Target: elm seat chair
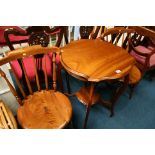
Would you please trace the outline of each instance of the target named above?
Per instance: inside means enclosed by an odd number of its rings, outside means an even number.
[[[31,129],[38,128],[63,128],[70,122],[72,114],[72,107],[70,102],[68,98],[63,94],[56,89],[57,85],[56,78],[56,54],[59,54],[60,50],[58,47],[42,47],[39,45],[35,45],[33,46],[27,47],[19,49],[9,52],[7,56],[1,59],[0,60],[0,66],[4,65],[4,64],[12,62],[12,61],[17,59],[21,62],[23,70],[23,73],[25,77],[28,88],[30,94],[26,95],[22,86],[15,73],[13,67],[12,69],[18,86],[24,99],[21,99],[7,78],[4,72],[0,69],[0,74],[5,80],[14,96],[15,96],[19,104],[19,107],[17,111],[17,119],[19,123],[22,128],[33,128]],[[45,68],[44,72],[45,78],[44,80],[45,84],[45,89],[43,89],[39,82],[40,78],[38,73],[37,70],[35,58],[35,55],[42,54],[48,54],[51,53],[52,55],[52,63],[53,67],[52,72],[52,85],[49,85],[49,81],[47,77],[47,71]],[[26,68],[27,66],[24,64],[23,59],[30,56],[31,56],[33,60],[33,64],[35,72],[35,76],[34,79],[36,83],[36,86],[38,90],[34,92],[32,89],[30,81],[27,75]],[[46,60],[43,63],[46,69],[47,66],[46,61]]]
[[[55,44],[55,46],[60,46],[64,33],[64,27],[54,27],[50,29],[49,26],[31,26],[26,29],[26,34],[24,31],[24,33],[15,29],[11,28],[12,29],[6,29],[4,33],[4,35],[6,42],[10,49],[10,50],[14,50],[14,48],[10,38],[11,35],[14,35],[14,37],[24,36],[28,36],[28,41],[29,46],[36,45],[43,45],[41,46],[46,47],[49,45],[50,37],[55,36],[57,33],[58,37],[58,38]],[[43,73],[44,67],[42,62],[46,59],[47,65],[47,73],[48,77],[50,77],[52,76],[51,69],[51,60],[50,55],[43,55],[42,54],[35,56],[35,57],[37,64],[36,64],[37,66],[38,74],[42,74],[43,77],[44,75]],[[35,76],[34,68],[32,64],[33,64],[33,60],[32,57],[29,57],[24,59],[24,63],[27,67],[26,68],[27,74],[30,81],[32,83]],[[26,82],[26,81],[23,75],[22,76],[23,71],[22,70],[20,61],[15,60],[11,62],[12,67],[14,70],[19,80],[20,79],[23,83],[25,86]],[[62,80],[61,77],[60,72],[58,69],[59,74],[58,78],[60,86],[60,89],[63,90]],[[56,62],[59,63],[60,59],[58,55],[56,58]]]
[[[127,50],[127,52],[128,52],[130,44],[131,46],[132,44],[132,43],[130,39],[132,36],[133,35],[135,34],[135,30],[131,29],[127,29],[123,27],[114,27],[116,28],[107,29],[107,31],[101,35],[101,39],[105,41],[111,42],[113,44],[117,46],[119,46]],[[139,82],[141,80],[142,76],[142,75],[139,69],[136,65],[134,65],[129,74],[129,78],[128,85],[129,85],[131,90],[129,96],[129,98],[131,98],[135,87]],[[123,79],[118,79],[121,81],[123,81]]]

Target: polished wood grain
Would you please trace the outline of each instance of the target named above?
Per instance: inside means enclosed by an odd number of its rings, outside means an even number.
[[[9,80],[7,78],[5,73],[0,69],[0,74],[5,80],[14,96],[15,96],[19,104],[19,106],[17,114],[17,118],[22,128],[63,128],[70,122],[72,114],[72,108],[71,104],[69,100],[65,95],[60,92],[57,91],[57,79],[56,72],[57,74],[56,58],[56,54],[60,53],[60,49],[57,47],[43,47],[40,45],[37,45],[33,46],[27,47],[10,52],[7,56],[1,59],[0,60],[0,66],[9,63],[9,62],[14,60],[19,59],[21,62],[26,80],[30,92],[30,96],[25,92],[17,78],[15,78],[17,81],[17,86],[19,86],[22,96],[23,94],[24,99],[21,99],[14,88],[11,84]],[[52,54],[52,59],[53,65],[52,69],[53,73],[52,78],[52,86],[50,86],[49,85],[47,78],[46,71],[44,72],[45,76],[45,83],[46,87],[45,90],[41,87],[41,83],[39,83],[39,74],[37,74],[37,70],[35,67],[35,71],[36,75],[34,81],[35,82],[38,89],[37,92],[33,90],[34,85],[31,85],[30,81],[29,81],[26,73],[26,69],[23,63],[23,58],[30,56],[34,57],[34,56],[38,54]],[[48,85],[50,88],[52,87],[52,89],[48,90]],[[34,68],[36,62],[34,60]],[[45,67],[46,67],[46,62],[44,63]]]
[[[90,107],[94,104],[99,101],[101,101],[101,96],[96,93],[95,92],[95,83],[101,81],[105,80],[120,79],[126,77],[124,85],[117,91],[117,95],[115,97],[111,102],[105,101],[104,102],[109,109],[110,107],[111,113],[111,117],[113,114],[113,108],[115,103],[117,99],[122,93],[126,87],[126,83],[128,83],[128,75],[135,63],[135,59],[124,49],[107,42],[100,39],[93,40],[85,39],[84,39],[72,42],[61,49],[61,63],[68,73],[76,78],[81,80],[90,82],[90,86],[81,88],[79,91],[71,95],[75,95],[85,106],[86,104],[86,109],[85,120],[83,126],[85,129],[87,123],[90,110]]]
[[[126,75],[130,70],[135,62],[134,58],[128,54],[128,52],[120,47],[115,46],[109,43],[103,41],[99,39],[95,39],[97,40],[81,40],[72,42],[61,49],[61,61],[64,68],[74,76],[87,81],[91,81],[98,82],[104,80],[115,79],[120,78]]]
[[[23,100],[23,106],[19,107],[17,114],[18,116],[18,120],[20,124],[23,128],[48,128],[64,128],[69,122],[71,118],[72,114],[72,110],[71,105],[69,100],[66,96],[59,92],[54,92],[54,90],[47,91],[45,90],[46,91],[36,92],[32,95],[30,95],[26,98],[28,99]]]

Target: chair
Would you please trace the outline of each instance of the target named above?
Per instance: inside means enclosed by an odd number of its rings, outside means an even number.
[[[15,96],[19,104],[19,107],[17,111],[17,119],[22,128],[63,128],[70,122],[72,114],[72,109],[71,104],[69,100],[65,95],[58,91],[57,92],[56,68],[57,70],[56,63],[56,55],[59,54],[60,50],[58,47],[42,47],[39,45],[35,45],[33,46],[27,47],[19,49],[9,52],[7,56],[1,59],[0,60],[0,66],[5,65],[3,64],[9,63],[17,59],[21,62],[23,70],[23,74],[25,77],[29,92],[29,96],[28,94],[27,96],[18,78],[15,73],[13,67],[12,69],[16,81],[21,93],[23,97],[23,99],[21,99],[7,78],[4,72],[0,69],[0,74],[5,80],[14,96]],[[44,71],[44,83],[40,82],[40,78],[38,73],[37,70],[35,56],[39,54],[42,54],[47,55],[52,54],[52,67],[52,85],[49,84],[49,81],[47,75],[47,68],[46,59],[44,59],[43,64],[45,68]],[[27,75],[26,67],[27,67],[24,63],[24,59],[28,57],[30,57],[33,59],[33,63],[35,75],[34,80],[36,82],[36,86],[34,86],[38,89],[35,91],[31,84],[29,79]]]
[[[0,101],[0,129],[16,129],[17,127],[17,123],[11,111],[7,106],[1,99]]]
[[[29,37],[28,38],[28,41],[27,41],[30,46],[35,45],[43,45],[41,46],[46,47],[49,45],[50,37],[50,36],[54,36],[57,34],[58,34],[58,38],[55,44],[55,46],[59,47],[61,43],[64,33],[64,27],[54,27],[51,29],[50,30],[49,26],[31,26],[26,29],[26,34],[24,31],[24,33],[15,29],[11,28],[12,29],[6,29],[4,33],[4,35],[6,42],[10,49],[10,50],[14,50],[14,48],[10,38],[10,36],[14,35],[14,37],[25,36]],[[43,72],[44,66],[43,68],[42,62],[45,59],[47,59],[47,73],[48,77],[50,77],[52,76],[51,69],[51,58],[47,55],[40,55],[42,54],[38,55],[34,58],[37,60],[37,66],[38,74],[42,74],[42,76],[44,75]],[[31,81],[32,83],[35,75],[35,73],[33,69],[33,60],[30,56],[29,58],[24,59],[24,62],[27,67],[26,67],[29,80]],[[14,68],[16,74],[19,80],[21,80],[24,84],[25,86],[26,82],[26,81],[22,75],[23,71],[22,70],[20,61],[14,60],[16,61],[11,62],[12,68]],[[61,90],[63,90],[63,85],[61,84],[62,82],[59,82],[60,86]],[[56,60],[58,64],[60,60],[59,56],[57,56],[57,57]],[[61,75],[58,76],[58,80],[61,81],[62,81],[61,76]],[[58,69],[59,74],[60,74],[60,71]]]
[[[136,59],[138,67],[139,67],[143,76],[147,71],[154,70],[155,70],[155,38],[152,38],[152,37],[149,33],[147,28],[142,27],[138,26],[134,27],[132,27],[136,32],[134,36],[132,38],[134,41],[132,45],[131,43],[130,54]],[[151,81],[152,80],[154,76],[153,74],[149,77]],[[152,31],[153,32],[155,36],[155,32]]]
[[[0,26],[0,47],[7,46],[7,44],[6,40],[4,36],[5,30],[8,29],[13,28],[13,29],[18,31],[24,34],[26,34],[26,30],[20,27],[16,26]],[[21,36],[15,37],[14,35],[10,35],[10,40],[12,43],[13,44],[19,44],[28,42],[28,36]]]
[[[116,27],[114,28],[108,29],[106,32],[101,35],[101,39],[105,41],[107,41],[117,46],[119,46],[127,50],[125,51],[128,52],[129,48],[129,42],[132,43],[129,41],[132,35],[134,35],[135,31],[136,30],[131,29],[127,29],[123,27]],[[116,90],[116,91],[112,100],[114,100],[113,103],[114,105],[116,101],[125,89],[126,86],[129,85],[131,90],[129,96],[129,98],[131,98],[133,93],[133,91],[136,85],[138,84],[142,77],[140,71],[136,65],[134,65],[131,70],[128,76],[129,79],[124,81],[124,79],[119,79],[119,83],[120,82],[124,85],[120,87]],[[117,80],[116,82],[118,82]],[[119,92],[121,93],[118,93]]]

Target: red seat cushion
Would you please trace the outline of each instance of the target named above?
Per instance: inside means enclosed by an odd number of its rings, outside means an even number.
[[[32,82],[35,80],[35,71],[33,59],[32,57],[26,57],[28,58],[24,58],[23,61],[27,75],[31,83]],[[44,72],[45,70],[45,59],[46,61],[46,67],[47,75],[48,77],[52,77],[52,58],[50,54],[50,56],[46,54],[46,55],[43,56],[42,61],[42,67]],[[15,60],[11,62],[11,65],[14,70],[16,75],[19,80],[21,80],[22,76],[22,71],[20,66],[17,60]],[[60,58],[58,54],[56,57],[56,63],[59,63],[60,62]]]
[[[130,53],[134,58],[135,56],[135,58],[139,63],[144,64],[145,64],[145,61],[146,57],[142,56],[139,55],[132,50]],[[147,48],[143,46],[139,46],[135,47],[135,48],[142,53],[151,53],[154,48],[155,47],[151,47]],[[150,67],[155,66],[155,54],[153,54],[150,59]]]
[[[23,29],[17,26],[0,26],[0,44],[2,44],[6,45],[6,42],[4,37],[4,33],[5,29],[12,28],[13,28],[21,32],[25,33],[27,32]],[[12,34],[9,35],[10,40],[12,43],[26,41],[28,40],[29,36],[16,36]]]

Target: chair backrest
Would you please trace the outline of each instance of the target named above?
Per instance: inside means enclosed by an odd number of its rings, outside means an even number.
[[[122,27],[114,27],[116,28],[111,28],[106,30],[101,36],[101,39],[105,41],[107,41],[113,44],[121,47],[125,49],[127,49],[129,47],[129,43],[128,42],[130,38],[131,40],[131,37],[135,34],[135,30],[133,29],[129,29]]]
[[[50,40],[49,39],[50,35],[52,37],[57,31],[58,37],[58,38],[55,44],[55,46],[59,47],[61,43],[64,34],[66,43],[67,45],[68,41],[66,35],[66,26],[59,26],[51,28],[48,26],[31,26],[26,29],[26,32],[22,32],[15,29],[14,28],[6,29],[4,33],[4,37],[8,46],[11,49],[9,50],[14,50],[14,48],[12,42],[10,40],[9,35],[14,34],[12,35],[19,36],[29,36],[28,42],[30,46],[33,45],[42,45],[44,47],[48,46]]]
[[[101,26],[80,26],[80,35],[81,39],[91,39],[89,38],[93,39],[97,39],[95,38],[97,37],[99,32],[101,28]]]
[[[38,54],[52,54],[52,74],[52,87],[56,92],[56,54],[60,52],[60,49],[57,47],[43,47],[39,45],[33,45],[35,46],[31,46],[19,49],[9,52],[7,56],[1,59],[0,60],[0,66],[11,62],[15,60],[19,60],[20,61],[22,65],[21,65],[23,72],[24,77],[25,75],[26,82],[29,92],[29,94],[33,94],[33,89],[31,84],[27,75],[26,68],[24,64],[23,59],[28,57],[32,57],[34,61],[33,66],[34,64],[35,76],[35,80],[37,87],[38,91],[40,91],[44,88],[42,88],[39,80],[39,74],[37,73],[36,62],[34,56]],[[8,85],[11,91],[16,98],[19,104],[23,104],[22,103],[21,99],[7,78],[6,74],[0,68],[0,76],[2,76],[4,78]],[[12,67],[12,71],[14,75],[16,82],[23,97],[24,98],[26,98],[26,91],[25,93],[23,87],[21,84],[15,73],[13,68]],[[43,63],[45,70],[44,68],[44,73],[45,89],[48,90],[49,88],[49,81],[47,76],[46,63],[46,58]]]

